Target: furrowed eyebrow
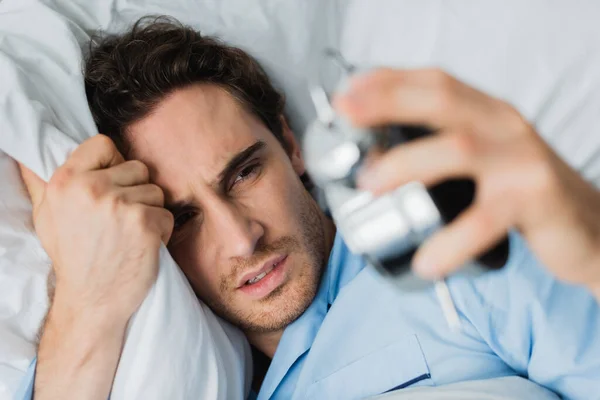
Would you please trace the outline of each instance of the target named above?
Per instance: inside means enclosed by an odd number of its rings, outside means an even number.
[[[240,167],[244,164],[257,153],[262,150],[266,148],[266,144],[263,140],[259,140],[250,146],[240,152],[231,158],[227,164],[218,176],[215,186],[222,188],[226,187],[226,185],[231,176],[238,171]]]
[[[257,153],[265,149],[267,145],[264,141],[260,140],[253,144],[233,156],[219,174],[214,182],[213,186],[221,188],[226,187],[226,184],[232,175],[237,172],[242,165],[243,165]],[[187,207],[189,206],[189,202],[185,200],[181,200],[165,204],[165,208],[175,216]]]

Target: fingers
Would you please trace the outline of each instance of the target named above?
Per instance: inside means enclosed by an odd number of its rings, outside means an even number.
[[[145,164],[140,161],[134,160],[124,162],[106,170],[106,171],[110,176],[110,181],[114,184],[120,186],[130,186],[141,185],[149,182],[150,177],[149,175],[149,171]]]
[[[165,245],[169,243],[170,237],[172,233],[174,225],[174,218],[171,212],[161,207],[149,207],[150,217],[155,224],[155,228],[160,235],[162,241]]]
[[[467,176],[474,167],[476,146],[475,138],[459,133],[439,133],[395,147],[375,159],[371,160],[359,174],[357,183],[359,188],[378,194],[385,192],[412,181],[417,180],[422,182],[426,185],[431,185],[450,178]]]
[[[36,209],[42,202],[46,186],[46,182],[40,178],[32,171],[23,165],[24,164],[18,163],[21,174],[23,180],[28,192],[32,202],[33,208]]]
[[[418,250],[413,259],[413,267],[416,273],[425,278],[441,278],[462,267],[464,263],[474,259],[482,253],[497,243],[507,233],[507,225],[501,215],[479,204],[475,204],[460,215],[451,223],[428,239]]]
[[[157,185],[151,184],[146,184],[144,185],[132,186],[119,189],[119,198],[127,203],[134,204],[138,203],[156,207],[164,207],[164,193]]]
[[[353,123],[359,126],[375,126],[393,123],[425,125],[434,128],[456,127],[473,116],[471,109],[487,97],[463,84],[441,70],[401,70],[380,69],[354,77],[349,90],[335,98],[334,105],[341,113],[347,115]]]
[[[113,141],[107,136],[99,134],[85,141],[74,150],[65,166],[76,169],[78,171],[88,171],[102,169],[114,166],[123,163],[124,159],[116,147]]]

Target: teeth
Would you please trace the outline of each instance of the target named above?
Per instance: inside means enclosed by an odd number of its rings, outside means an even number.
[[[267,272],[264,272],[258,275],[254,278],[248,281],[248,284],[252,284],[257,282],[259,281],[267,275]]]
[[[269,269],[265,271],[253,278],[249,280],[248,280],[246,284],[252,284],[256,283],[265,277],[268,273],[272,271],[273,269],[277,264],[278,263],[274,263]]]

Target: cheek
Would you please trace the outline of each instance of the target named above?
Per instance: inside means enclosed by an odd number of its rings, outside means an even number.
[[[199,238],[199,234],[189,238],[175,247],[169,249],[173,258],[186,276],[196,293],[202,297],[207,296],[213,297],[218,291],[218,286],[220,282],[216,266],[219,264],[210,260],[206,252],[198,251],[202,248]]]
[[[265,228],[275,236],[288,235],[295,231],[299,230],[299,219],[301,200],[304,195],[304,188],[295,175],[291,175],[283,173],[275,173],[270,179],[266,179],[253,190],[252,203],[250,206],[253,210],[256,220],[260,222]]]

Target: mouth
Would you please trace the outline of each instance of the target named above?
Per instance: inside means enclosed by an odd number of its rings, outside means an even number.
[[[238,289],[251,296],[257,298],[265,297],[276,288],[282,284],[285,277],[284,270],[287,258],[287,254],[282,256],[276,256],[265,262],[261,268],[244,275],[240,280],[238,285]]]

